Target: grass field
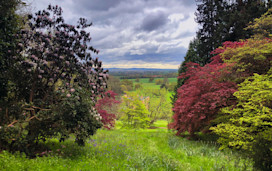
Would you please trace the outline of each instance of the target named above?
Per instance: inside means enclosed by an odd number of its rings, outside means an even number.
[[[116,129],[111,131],[105,130],[100,130],[89,140],[85,147],[79,147],[70,140],[60,144],[55,138],[51,140],[46,144],[52,148],[51,152],[43,157],[38,157],[34,159],[29,159],[25,156],[21,154],[11,154],[7,152],[0,153],[0,170],[10,171],[29,170],[44,170],[48,171],[53,170],[92,170],[96,171],[121,170],[152,170],[156,171],[165,170],[183,170],[187,171],[194,170],[231,170],[235,171],[242,170],[252,170],[251,162],[242,158],[237,154],[226,151],[219,151],[215,144],[211,143],[196,141],[190,141],[186,139],[175,136],[173,132],[170,132],[166,129],[150,129],[134,130]],[[160,121],[155,124],[160,127],[166,126],[167,122]]]
[[[142,87],[148,88],[152,88],[159,89],[160,87],[160,85],[156,85],[155,82],[157,79],[162,79],[163,81],[163,78],[156,78],[153,80],[154,81],[150,83],[149,80],[149,78],[143,78],[139,79],[139,82],[134,81],[137,79],[129,79],[133,81],[134,85],[137,83],[140,83],[144,86]],[[175,82],[175,83],[177,82],[177,78],[168,78],[169,83]]]
[[[131,82],[132,80],[134,85],[138,83],[141,83],[144,88],[149,89],[147,88],[156,89],[160,89],[160,85],[156,85],[155,82],[155,80],[160,79],[164,79],[162,78],[155,78],[150,84],[149,79],[150,78],[141,78],[140,77],[139,82],[134,81],[137,79],[131,79],[130,78]],[[167,99],[170,103],[171,101],[171,99],[173,92],[168,91],[168,95]],[[175,82],[174,83],[178,82],[177,81],[177,78],[168,78],[169,83]]]

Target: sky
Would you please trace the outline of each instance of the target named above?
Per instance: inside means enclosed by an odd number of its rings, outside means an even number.
[[[47,8],[48,4],[61,6],[63,10],[63,15],[66,23],[75,25],[81,16],[94,24],[86,31],[90,32],[92,38],[91,45],[100,51],[99,55],[93,54],[93,57],[98,57],[102,61],[105,68],[150,68],[173,69],[177,69],[180,64],[184,59],[190,41],[195,37],[198,26],[195,20],[196,2],[193,0],[29,0],[32,12]]]

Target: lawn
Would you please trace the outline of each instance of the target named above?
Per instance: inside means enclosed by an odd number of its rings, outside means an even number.
[[[156,171],[163,170],[233,170],[252,170],[251,162],[241,158],[238,154],[227,151],[219,151],[217,144],[200,141],[190,141],[184,138],[175,136],[174,133],[165,129],[146,129],[136,130],[117,129],[113,130],[100,130],[92,137],[88,141],[85,147],[81,147],[75,144],[70,140],[60,143],[55,139],[51,139],[46,145],[51,147],[51,152],[47,151],[43,157],[39,157],[32,159],[28,159],[24,154],[11,154],[7,152],[0,153],[0,170],[12,171],[13,170],[89,170],[101,171],[116,170],[152,170]],[[164,127],[167,123],[163,120],[156,123],[158,127]]]

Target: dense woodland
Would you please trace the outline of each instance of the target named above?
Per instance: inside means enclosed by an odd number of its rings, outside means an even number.
[[[55,160],[54,155],[65,158],[70,154],[71,158],[89,161],[104,161],[100,155],[104,154],[109,158],[119,159],[122,164],[115,169],[156,169],[177,170],[184,167],[190,170],[206,169],[225,170],[238,168],[242,170],[268,170],[272,170],[272,22],[272,2],[257,0],[197,0],[196,22],[200,25],[196,35],[189,45],[187,53],[179,68],[178,73],[172,71],[128,72],[112,72],[102,68],[102,61],[91,56],[100,52],[91,45],[91,35],[84,30],[93,24],[83,18],[79,18],[77,25],[70,25],[64,21],[61,7],[49,5],[47,9],[30,14],[16,12],[26,5],[19,0],[2,0],[0,4],[0,169],[9,169],[5,165],[10,162],[11,156],[26,163],[32,161],[27,158],[38,160]],[[221,158],[228,158],[230,164],[220,163],[218,167],[213,155],[205,151],[208,146],[198,151],[185,149],[185,145],[198,140],[207,140],[212,142],[221,150],[229,150],[239,156],[239,162],[232,164],[232,154],[222,154]],[[148,148],[141,144],[142,151],[137,147],[135,139],[129,139],[132,135],[139,136],[142,141],[163,144],[164,151],[158,153],[159,150],[152,151],[153,146]],[[198,155],[203,161],[196,159],[204,165],[189,167],[181,164],[180,154],[189,160]],[[124,148],[122,153],[103,151],[96,146],[105,144],[111,142],[102,148]],[[69,149],[65,149],[72,139],[78,146],[70,145]],[[151,134],[147,130],[158,128],[158,132]],[[142,156],[137,156],[131,149],[137,149]],[[61,146],[64,152],[55,148],[55,146]],[[157,124],[162,121],[166,124],[162,126]],[[170,163],[164,163],[167,157]],[[135,161],[130,163],[130,156]],[[163,131],[167,126],[169,132]],[[100,162],[99,167],[106,165]],[[110,139],[102,139],[109,135]],[[187,137],[188,141],[179,137]],[[83,165],[85,169],[92,167]],[[126,145],[118,142],[125,141]],[[192,148],[199,148],[196,144]],[[171,154],[175,156],[166,157]]]

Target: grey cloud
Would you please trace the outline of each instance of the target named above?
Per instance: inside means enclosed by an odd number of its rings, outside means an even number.
[[[66,22],[74,24],[80,16],[86,18],[94,25],[87,30],[91,34],[92,38],[91,45],[100,50],[100,54],[98,55],[105,64],[113,62],[124,61],[132,61],[136,63],[137,61],[150,62],[163,62],[161,63],[176,62],[178,65],[182,60],[186,52],[188,40],[190,37],[194,37],[196,29],[193,23],[192,28],[188,28],[188,21],[193,22],[192,16],[196,8],[195,1],[189,0],[104,0],[39,0],[39,2],[36,9],[43,9],[44,4],[50,3],[54,5],[58,4],[63,7],[64,13],[64,18]],[[172,14],[183,16],[183,17],[174,19],[170,17]],[[181,23],[186,23],[186,27],[178,28]],[[183,42],[182,47],[179,43]]]
[[[161,11],[157,11],[159,12],[154,12],[146,16],[143,20],[143,22],[141,26],[141,29],[145,31],[152,31],[157,29],[163,26],[169,21],[168,16]]]
[[[73,0],[74,4],[76,4],[77,7],[82,8],[86,10],[105,11],[106,11],[117,6],[118,6],[118,4],[123,0]]]

